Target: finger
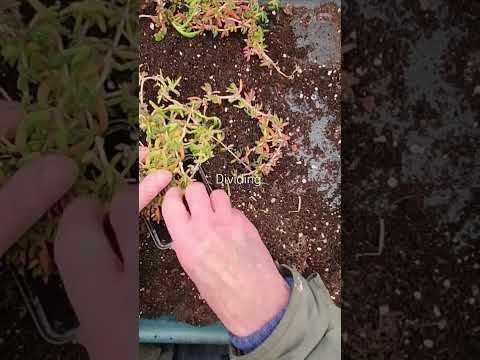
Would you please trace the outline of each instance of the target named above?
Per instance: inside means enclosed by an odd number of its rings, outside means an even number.
[[[0,254],[7,250],[10,246],[34,224],[72,187],[78,174],[78,168],[72,160],[59,155],[49,155],[32,161],[24,166],[12,176],[0,190],[0,217],[2,224],[0,228]]]
[[[249,233],[251,238],[257,239],[261,241],[263,244],[263,242],[259,233],[257,229],[252,223],[246,216],[243,212],[237,209],[232,209],[232,212],[237,218],[241,223],[241,224],[245,230]]]
[[[15,132],[17,128],[23,117],[23,113],[20,104],[15,102],[0,100],[0,113],[2,117],[0,124],[0,137],[11,138],[15,137]]]
[[[185,194],[185,198],[187,202],[192,217],[205,217],[213,214],[213,212],[209,196],[205,185],[199,182],[194,182],[187,187]]]
[[[139,146],[139,162],[142,163],[144,162],[148,154],[148,148],[147,148],[143,146]]]
[[[98,309],[108,308],[109,304],[101,304],[108,299],[109,286],[113,286],[120,279],[119,262],[112,250],[108,240],[105,236],[103,226],[104,211],[101,204],[97,200],[82,198],[74,201],[65,211],[59,225],[54,249],[56,261],[67,292],[81,323],[88,323],[99,316]],[[95,296],[95,304],[84,300],[89,296]]]
[[[102,311],[116,305],[109,303],[109,299],[118,298],[116,286],[120,280],[119,261],[114,254],[107,239],[104,234],[102,220],[104,216],[104,210],[98,201],[83,198],[77,200],[66,209],[60,223],[55,244],[55,258],[67,293],[80,322],[79,341],[85,344],[89,343],[89,334],[95,334],[98,330],[98,319],[104,318]]]
[[[162,206],[162,215],[172,238],[173,239],[180,229],[183,229],[187,224],[190,219],[190,215],[187,210],[183,200],[183,194],[181,190],[177,188],[171,188],[166,194],[163,201]]]
[[[172,179],[171,173],[165,170],[158,170],[146,176],[140,184],[139,189],[139,212],[154,199],[162,190],[168,186]]]
[[[118,260],[112,249],[108,239],[105,235],[104,226],[104,220],[105,212],[100,202],[97,200],[86,198],[81,198],[76,200],[65,209],[64,213],[59,225],[57,235],[55,242],[55,256],[58,264],[61,270],[72,271],[71,274],[78,270],[89,271],[93,265],[99,272],[97,276],[111,279],[115,277]],[[88,256],[83,256],[83,254],[88,254]]]
[[[232,211],[231,202],[229,197],[225,191],[223,190],[218,189],[213,191],[210,196],[210,199],[212,207],[216,215],[223,216],[221,217],[230,215]]]
[[[138,213],[137,209],[138,195],[138,187],[133,185],[122,188],[113,199],[110,208],[110,213],[109,218],[124,261],[125,268],[130,270],[137,269],[138,271]]]

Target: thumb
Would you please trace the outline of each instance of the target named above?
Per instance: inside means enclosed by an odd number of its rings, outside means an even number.
[[[171,173],[165,170],[158,170],[146,176],[140,184],[139,189],[139,212],[152,201],[155,197],[159,195],[162,190],[168,186],[172,179]]]
[[[14,174],[0,190],[0,218],[2,222],[0,229],[0,254],[2,254],[52,207],[73,185],[78,174],[78,168],[73,161],[65,157],[57,155],[49,155],[32,161],[24,166]]]

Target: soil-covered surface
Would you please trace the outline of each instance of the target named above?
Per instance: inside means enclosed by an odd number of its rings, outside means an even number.
[[[240,35],[222,39],[214,39],[209,35],[190,40],[183,39],[174,31],[170,30],[163,42],[155,43],[152,39],[153,32],[147,20],[141,22],[140,59],[144,71],[151,75],[161,72],[172,78],[182,76],[181,98],[202,95],[201,86],[208,81],[215,90],[224,91],[230,83],[242,80],[246,89],[255,89],[257,103],[262,103],[265,109],[276,113],[289,123],[287,131],[291,137],[289,146],[275,170],[263,179],[264,184],[232,184],[225,188],[231,195],[233,205],[242,210],[256,226],[276,261],[295,267],[306,276],[314,272],[321,275],[335,300],[340,301],[341,292],[340,213],[340,107],[339,41],[339,14],[335,5],[331,4],[314,9],[296,8],[287,14],[281,11],[271,18],[266,42],[271,58],[278,62],[284,72],[292,72],[296,63],[303,71],[292,80],[286,79],[273,70],[260,67],[257,60],[246,61],[242,56],[243,40]],[[199,296],[193,284],[182,270],[173,252],[157,250],[149,238],[143,234],[141,241],[140,256],[140,309],[142,317],[156,317],[160,315],[174,315],[177,319],[196,324],[205,324],[216,320],[213,314]],[[260,134],[256,124],[238,109],[226,105],[209,108],[211,114],[219,116],[223,120],[226,145],[232,144],[237,148],[254,145]],[[231,165],[231,154],[218,149],[216,157],[203,167],[213,188],[221,188],[220,174],[229,178],[236,169],[240,174],[245,170]],[[325,45],[332,45],[329,53],[318,51],[320,30],[332,38]],[[146,88],[147,99],[155,100],[153,88]]]
[[[342,320],[343,341],[342,350],[346,359],[480,359],[480,242],[478,142],[480,131],[480,38],[477,30],[480,8],[476,2],[413,0],[397,3],[370,1],[348,1],[343,8],[343,39],[344,67],[342,74],[344,92],[342,142],[345,146],[342,153],[342,214],[344,277]]]

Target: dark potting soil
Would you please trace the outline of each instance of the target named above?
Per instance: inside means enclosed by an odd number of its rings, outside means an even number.
[[[297,63],[303,71],[292,80],[285,79],[275,71],[261,67],[256,59],[247,62],[242,56],[243,38],[238,35],[223,39],[215,39],[208,35],[188,41],[170,29],[163,42],[155,43],[152,38],[153,34],[148,20],[142,19],[140,27],[140,62],[149,76],[161,72],[170,78],[183,77],[180,89],[182,99],[203,94],[200,87],[208,81],[215,90],[224,92],[230,83],[242,80],[246,90],[254,89],[259,103],[267,110],[276,113],[289,123],[287,131],[291,137],[289,147],[273,172],[264,178],[262,185],[232,184],[228,186],[233,205],[242,210],[256,226],[273,257],[279,263],[294,266],[306,276],[317,271],[324,280],[334,300],[340,302],[341,277],[339,189],[340,117],[340,76],[338,66],[311,61],[308,55],[309,48],[297,47],[293,23],[306,28],[312,20],[327,13],[331,17],[334,29],[339,32],[339,15],[335,6],[327,6],[320,9],[295,8],[289,16],[282,11],[271,18],[266,42],[271,58],[278,62],[284,72],[290,73]],[[141,230],[140,259],[140,316],[149,318],[172,314],[177,318],[197,325],[211,323],[216,319],[180,266],[173,252],[157,250],[150,239]],[[238,148],[254,145],[260,134],[258,126],[241,111],[225,104],[208,109],[223,120],[225,142]],[[218,147],[217,156],[203,167],[213,188],[221,188],[220,175],[230,177],[234,169],[242,173],[245,169],[230,164],[232,156]],[[152,86],[146,86],[146,98],[154,101],[156,97]]]
[[[480,359],[480,254],[479,241],[478,142],[480,131],[480,33],[476,30],[480,9],[478,3],[451,1],[408,1],[394,5],[370,0],[344,2],[342,40],[344,57],[343,70],[345,102],[342,106],[344,126],[342,131],[345,147],[342,153],[342,196],[344,279],[342,322],[342,351],[347,359]],[[384,226],[384,248],[379,248],[382,221]]]

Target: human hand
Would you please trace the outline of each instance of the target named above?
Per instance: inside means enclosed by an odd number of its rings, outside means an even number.
[[[138,189],[134,186],[125,186],[114,198],[108,208],[94,198],[78,198],[67,207],[60,222],[55,243],[55,257],[66,291],[74,309],[80,324],[77,334],[77,339],[87,350],[91,360],[116,359],[135,359],[138,348],[137,340],[138,334],[138,232],[137,209]]]
[[[287,305],[289,298],[289,287],[278,271],[271,256],[261,239],[257,230],[241,211],[232,208],[228,195],[222,190],[216,190],[209,196],[204,185],[200,183],[193,183],[186,189],[185,196],[188,208],[184,204],[182,192],[176,188],[170,189],[165,196],[162,208],[162,213],[173,241],[172,245],[183,268],[194,282],[202,296],[230,332],[237,336],[248,336],[262,327]]]
[[[0,257],[63,196],[72,187],[78,174],[78,169],[74,161],[60,155],[45,155],[29,162],[15,173],[0,189],[0,217],[2,225],[0,227]],[[15,131],[22,118],[20,107],[17,103],[9,102],[0,100],[0,112],[3,116],[0,125],[0,137],[11,138],[15,137]]]
[[[68,294],[79,320],[78,340],[88,351],[91,359],[125,359],[130,360],[137,357],[138,343],[138,212],[170,182],[171,174],[165,171],[160,171],[146,177],[140,186],[126,186],[114,198],[108,210],[96,200],[83,198],[75,200],[65,211],[59,227],[58,236],[55,242],[55,256]],[[146,152],[140,148],[140,162],[146,158]]]

